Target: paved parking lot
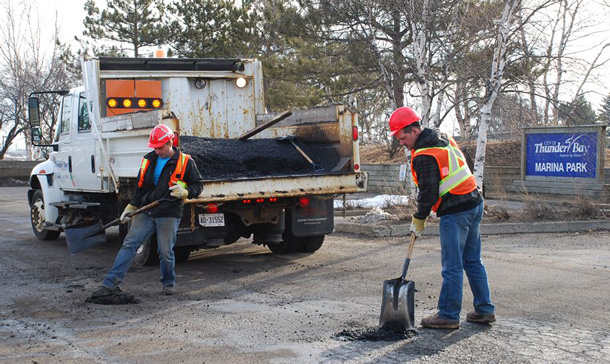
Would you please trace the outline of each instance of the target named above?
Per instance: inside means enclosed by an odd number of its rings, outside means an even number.
[[[374,363],[493,363],[610,362],[609,304],[610,280],[610,239],[607,231],[583,233],[490,235],[484,237],[484,256],[499,320],[492,327],[464,322],[459,330],[430,330],[419,327],[419,319],[434,311],[440,285],[440,251],[437,237],[427,236],[417,241],[408,277],[416,283],[416,333],[406,339],[391,341],[363,341],[356,333],[375,329],[379,318],[383,280],[399,276],[406,251],[406,237],[373,238],[347,234],[330,235],[321,250],[314,254],[274,255],[267,249],[243,240],[231,246],[195,252],[186,263],[178,266],[178,295],[169,297],[161,296],[158,267],[132,267],[122,288],[142,301],[135,305],[108,306],[85,303],[85,299],[100,282],[120,246],[116,229],[108,231],[108,244],[70,256],[64,238],[49,242],[37,241],[31,233],[25,187],[0,188],[0,287],[0,363]],[[465,288],[463,318],[471,306],[471,297]]]

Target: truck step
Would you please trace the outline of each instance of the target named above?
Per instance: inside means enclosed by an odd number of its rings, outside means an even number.
[[[96,208],[100,206],[101,206],[101,204],[96,202],[85,202],[65,201],[61,201],[57,202],[54,202],[49,205],[51,205],[60,209],[83,209],[81,210]]]

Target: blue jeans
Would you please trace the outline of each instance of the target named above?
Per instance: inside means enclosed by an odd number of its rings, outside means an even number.
[[[164,286],[175,284],[175,260],[173,248],[176,241],[176,235],[180,220],[180,218],[169,217],[155,218],[143,213],[133,217],[131,226],[115,259],[113,266],[106,275],[102,285],[108,288],[113,288],[119,285],[123,280],[132,262],[139,247],[156,232],[157,236],[157,240],[158,252],[160,260],[161,282]]]
[[[481,259],[481,242],[479,226],[482,219],[484,204],[483,202],[473,209],[457,213],[440,216],[440,233],[442,264],[442,273],[443,281],[438,304],[438,315],[451,320],[459,320],[462,302],[463,270],[466,272],[472,293],[474,297],[474,308],[477,313],[484,314],[494,313],[495,307],[491,302],[489,285],[486,270]]]

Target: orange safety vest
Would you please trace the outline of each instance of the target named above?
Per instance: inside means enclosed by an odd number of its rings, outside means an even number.
[[[413,167],[413,160],[416,156],[423,155],[431,156],[435,158],[439,168],[441,180],[439,184],[439,199],[432,208],[432,211],[436,212],[441,202],[441,197],[448,193],[456,195],[463,195],[474,191],[477,187],[476,181],[467,164],[464,156],[453,137],[449,136],[449,145],[446,147],[438,147],[422,148],[411,152],[411,170],[414,182],[418,185],[417,177]]]
[[[184,183],[183,187],[186,187],[186,183],[182,179],[184,175],[190,157],[191,156],[185,153],[179,152],[180,154],[175,168],[170,178],[169,183],[169,187],[171,187],[179,182]],[[140,169],[140,177],[138,183],[138,187],[141,188],[144,186],[144,177],[148,168],[150,164],[150,160],[146,158],[143,158]]]

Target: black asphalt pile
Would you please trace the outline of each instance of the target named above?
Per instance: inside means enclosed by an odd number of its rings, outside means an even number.
[[[252,139],[242,141],[230,139],[216,139],[188,136],[181,136],[180,141],[181,150],[192,156],[204,180],[232,180],[242,178],[259,178],[266,177],[315,174],[312,165],[305,160],[288,140],[264,139]],[[318,174],[328,174],[339,162],[339,156],[335,149],[332,145],[322,145],[306,144],[295,138],[296,144],[318,165],[323,167],[325,171]]]
[[[397,341],[411,339],[417,335],[414,330],[398,331],[376,327],[374,328],[362,328],[346,329],[334,335],[336,339],[344,341]]]
[[[91,303],[105,305],[118,305],[133,304],[137,304],[141,302],[132,295],[127,294],[123,293],[119,293],[107,296],[94,298],[90,297],[85,300],[86,303]]]

